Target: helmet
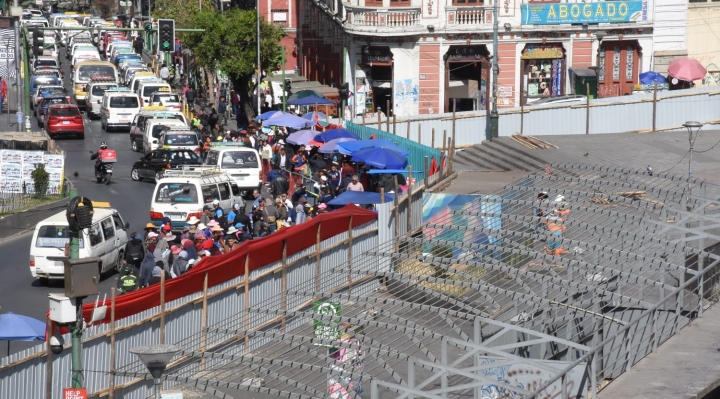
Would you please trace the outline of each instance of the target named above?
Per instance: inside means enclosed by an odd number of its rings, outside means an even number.
[[[565,197],[563,195],[559,195],[555,198],[555,202],[563,202],[565,201]]]
[[[106,143],[107,142],[101,142],[100,147],[102,149],[107,149],[108,147]]]

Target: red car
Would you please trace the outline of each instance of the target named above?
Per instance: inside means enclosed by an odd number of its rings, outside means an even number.
[[[73,104],[60,104],[49,106],[43,118],[46,131],[52,137],[63,134],[73,134],[78,138],[84,138],[84,122],[81,114],[77,106]]]

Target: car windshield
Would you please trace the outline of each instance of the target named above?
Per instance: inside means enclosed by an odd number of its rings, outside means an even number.
[[[163,130],[167,128],[167,126],[165,125],[154,125],[152,129],[151,134],[153,138],[159,138]]]
[[[179,146],[198,146],[198,139],[196,133],[171,133],[165,135],[164,145]]]
[[[202,162],[198,155],[195,152],[188,150],[185,151],[172,151],[168,154],[170,154],[170,161],[192,161],[198,163]]]
[[[42,91],[39,97],[58,97],[65,96],[65,94],[64,90],[58,89],[52,89],[54,90]]]
[[[153,97],[152,101],[153,103],[160,102],[167,103],[165,102],[172,103],[176,103],[180,101],[178,95],[174,94],[155,94]]]
[[[63,97],[56,97],[54,98],[45,98],[44,97],[42,107],[46,107],[50,105],[61,104],[68,104],[70,103],[67,98]]]
[[[80,115],[79,110],[76,108],[72,108],[65,107],[61,108],[51,109],[51,115],[63,117],[76,116]]]
[[[68,226],[48,226],[46,225],[39,228],[35,246],[43,248],[59,248],[64,249],[66,243],[68,243],[70,239],[70,232]],[[82,238],[79,239],[80,248],[84,247]]]
[[[248,151],[226,151],[223,155],[221,162],[221,168],[256,168],[259,166],[257,157],[254,152]]]
[[[110,99],[110,108],[139,108],[139,102],[136,97],[124,96],[115,96]]]
[[[35,85],[39,85],[46,84],[44,85],[51,84],[59,84],[59,80],[56,77],[52,76],[45,76],[41,77],[36,77],[35,80]]]
[[[144,97],[148,97],[153,93],[157,91],[160,91],[161,88],[165,88],[164,86],[160,85],[145,85],[143,88],[142,96]]]
[[[42,59],[40,60],[36,60],[34,65],[35,65],[36,69],[39,66],[48,66],[57,67],[57,62],[54,60],[48,60]]]
[[[107,89],[112,88],[116,88],[119,86],[115,85],[94,85],[92,88],[91,94],[95,96],[102,96]]]
[[[160,183],[157,188],[155,202],[158,203],[179,203],[198,204],[198,193],[195,185],[187,183]]]
[[[116,69],[108,65],[85,65],[79,67],[78,72],[78,78],[82,80],[90,80],[92,76],[101,75],[109,75],[116,79]]]

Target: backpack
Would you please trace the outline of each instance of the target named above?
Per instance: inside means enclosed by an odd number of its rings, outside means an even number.
[[[129,242],[129,248],[126,256],[126,260],[133,262],[137,262],[143,258],[143,249],[141,241],[137,240],[140,243],[135,243],[136,239]]]
[[[290,218],[292,223],[295,223],[297,215],[297,212],[295,208],[296,207],[292,207],[289,211],[289,218]]]

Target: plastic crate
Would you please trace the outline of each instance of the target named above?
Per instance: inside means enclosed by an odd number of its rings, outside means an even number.
[[[101,154],[100,159],[103,163],[113,163],[117,162],[117,155],[115,150],[106,150]]]

